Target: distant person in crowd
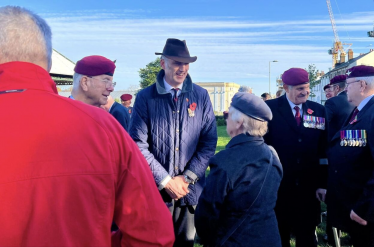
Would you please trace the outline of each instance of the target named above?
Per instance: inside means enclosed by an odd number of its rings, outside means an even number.
[[[282,96],[285,92],[283,89],[281,89],[277,91],[276,94],[276,98],[278,98]]]
[[[107,104],[103,105],[102,104],[102,108],[111,114],[123,127],[126,131],[128,130],[130,122],[130,116],[127,109],[125,107],[118,103],[109,95]]]
[[[323,87],[325,88],[323,88],[325,93],[326,99],[329,99],[335,96],[334,93],[334,92],[330,84],[328,84]]]
[[[252,94],[244,93],[236,93],[232,101],[227,120],[227,132],[232,138],[224,150],[212,157],[209,162],[210,173],[196,209],[195,218],[197,233],[205,246],[262,246],[281,247],[281,243],[274,209],[277,197],[277,193],[282,177],[282,167],[277,154],[274,149],[266,145],[263,138],[267,131],[267,124],[272,118],[271,110],[260,98]]]
[[[271,95],[268,93],[263,93],[261,96],[261,98],[263,101],[270,100],[271,99]]]
[[[241,92],[252,93],[252,88],[251,88],[247,86],[243,86],[245,85],[241,86],[240,87],[238,90],[238,92]]]
[[[132,95],[130,94],[124,94],[120,96],[121,100],[121,104],[127,109],[129,114],[130,114],[131,116],[132,112],[133,107],[131,105],[132,99]]]
[[[340,131],[336,133],[331,140],[329,154],[329,174],[327,200],[328,210],[328,219],[333,226],[349,233],[352,243],[354,247],[374,247],[374,133],[374,67],[370,66],[360,65],[351,68],[347,70],[346,88],[348,101],[352,103],[355,107],[344,123]]]
[[[215,152],[217,140],[216,122],[208,92],[193,82],[188,72],[190,63],[196,62],[197,57],[191,57],[185,41],[168,38],[162,53],[155,53],[161,56],[161,69],[154,84],[140,91],[136,98],[132,115],[129,133],[138,146],[148,162],[156,183],[165,202],[173,216],[176,239],[175,246],[193,246],[196,231],[194,225],[194,212],[205,181],[205,172],[208,166],[208,162]]]
[[[58,95],[56,86],[49,73],[52,63],[52,47],[51,30],[45,20],[28,10],[20,7],[6,6],[0,8],[0,105],[12,104],[8,107],[2,107],[0,113],[2,117],[0,121],[2,141],[0,145],[0,189],[1,199],[0,222],[0,246],[111,246],[111,243],[123,246],[172,246],[174,239],[171,216],[160,197],[152,180],[152,175],[144,158],[133,141],[116,121],[102,110]],[[110,227],[114,219],[120,230],[111,237]]]
[[[113,75],[116,67],[114,62],[104,57],[96,55],[85,57],[77,62],[74,69],[75,72],[73,76],[73,87],[72,92],[70,98],[76,100],[81,101],[87,104],[99,107],[107,103],[108,97],[113,90],[116,84],[113,80]]]
[[[329,142],[335,134],[342,128],[344,122],[352,111],[353,111],[354,105],[347,100],[347,94],[345,90],[346,80],[346,75],[338,75],[330,80],[330,86],[332,89],[334,97],[332,97],[325,102],[326,116],[326,124],[328,135]]]
[[[296,246],[308,247],[310,246],[317,247],[317,242],[315,232],[317,226],[320,222],[320,201],[324,201],[326,190],[327,169],[325,168],[327,164],[327,159],[325,154],[327,141],[325,128],[324,124],[325,110],[323,106],[317,103],[307,100],[310,93],[308,72],[303,69],[297,68],[291,68],[283,73],[282,78],[286,94],[276,99],[265,101],[272,111],[273,115],[273,119],[269,122],[268,132],[264,138],[266,144],[273,146],[279,155],[283,167],[284,175],[278,193],[277,203],[275,209],[277,217],[279,229],[283,247],[290,246],[290,237],[292,232],[296,239]]]

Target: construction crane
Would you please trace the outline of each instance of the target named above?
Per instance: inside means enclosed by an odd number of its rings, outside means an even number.
[[[373,25],[373,31],[368,31],[367,33],[369,38],[370,37],[374,37],[374,23]]]
[[[329,49],[328,52],[331,56],[332,54],[332,68],[334,68],[336,63],[338,63],[339,51],[340,53],[340,57],[344,57],[345,58],[346,53],[344,49],[343,45],[347,45],[349,46],[353,45],[351,44],[342,43],[339,38],[332,9],[331,5],[330,0],[326,0],[327,5],[331,22],[335,40],[334,41],[333,48]]]

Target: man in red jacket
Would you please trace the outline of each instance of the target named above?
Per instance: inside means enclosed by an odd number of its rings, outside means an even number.
[[[101,109],[76,101],[58,96],[56,87],[48,72],[51,67],[51,30],[42,18],[21,7],[0,7],[0,104],[8,107],[1,107],[0,130],[0,193],[1,197],[0,216],[0,246],[108,246],[118,244],[125,246],[173,246],[174,236],[171,216],[154,183],[152,175],[146,161],[135,144],[117,121]],[[112,237],[110,229],[113,219],[119,227],[119,231]]]

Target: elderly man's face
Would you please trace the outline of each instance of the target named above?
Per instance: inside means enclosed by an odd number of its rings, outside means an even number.
[[[165,79],[167,83],[174,87],[178,86],[183,83],[188,73],[189,67],[189,63],[184,63],[176,61],[171,59],[166,58],[161,60],[161,67],[164,69],[165,73]]]
[[[287,85],[284,85],[284,89],[285,89],[288,99],[296,105],[298,105],[306,102],[310,93],[310,86],[309,82],[308,84],[303,84],[291,87]]]
[[[130,107],[131,103],[131,100],[126,100],[128,101],[121,101],[122,105],[127,108]]]
[[[329,99],[335,96],[332,94],[334,94],[332,89],[333,88],[329,87],[324,90],[327,100],[328,99]]]
[[[348,80],[347,78],[346,89],[347,93],[348,101],[351,102],[356,106],[358,106],[359,103],[361,98],[362,88],[362,82],[365,82],[361,80],[357,80],[356,78],[349,78]]]
[[[88,80],[87,84],[87,88],[85,91],[85,95],[90,105],[99,106],[104,105],[107,103],[107,99],[111,92],[114,90],[113,81],[112,82],[113,77],[108,75],[101,75],[97,76],[93,76],[91,77],[85,76],[81,79],[86,79]]]

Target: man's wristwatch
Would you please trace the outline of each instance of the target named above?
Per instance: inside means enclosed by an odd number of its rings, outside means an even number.
[[[194,181],[191,179],[186,175],[182,176],[184,177],[184,181],[189,184],[194,184]]]

